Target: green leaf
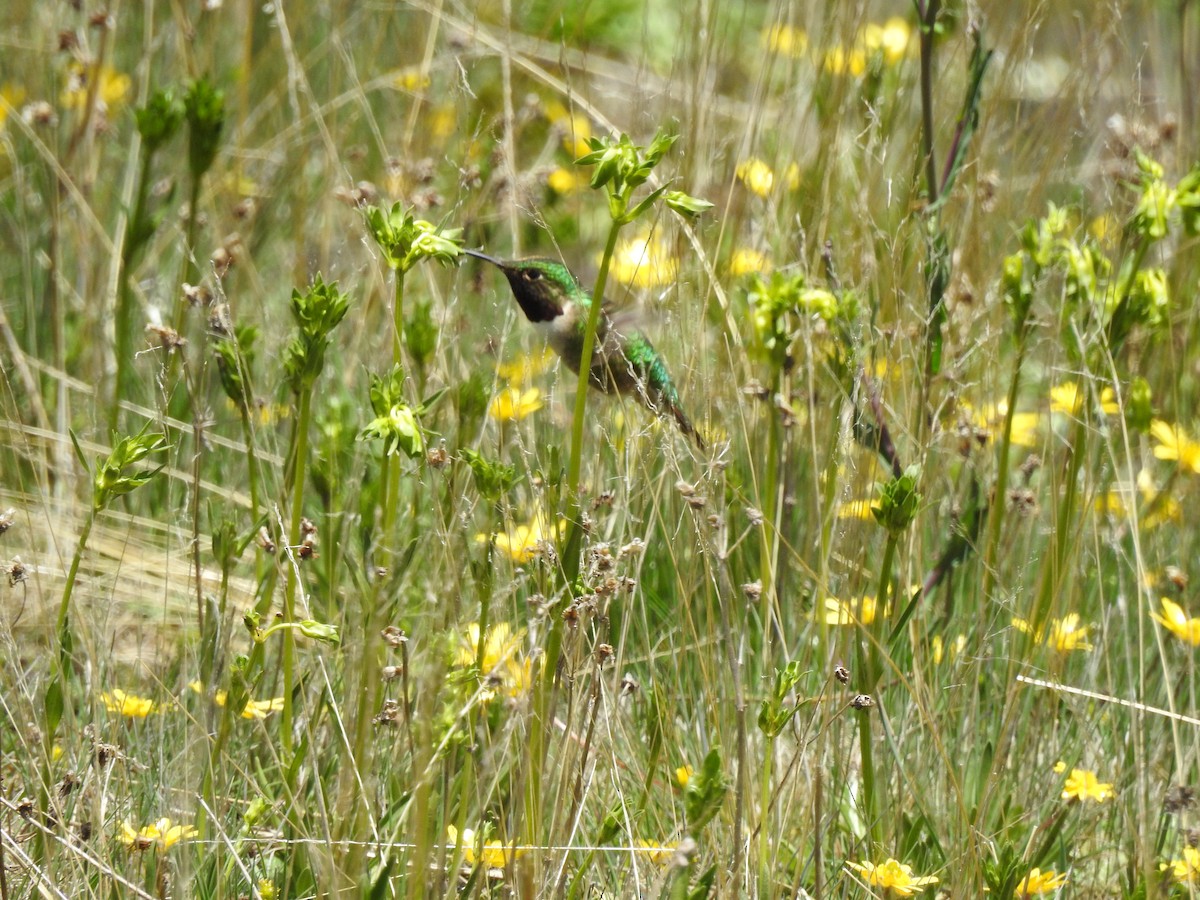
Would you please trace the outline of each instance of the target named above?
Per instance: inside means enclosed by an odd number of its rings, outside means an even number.
[[[323,643],[336,644],[340,643],[340,638],[336,626],[325,624],[313,619],[305,619],[298,623],[299,629],[304,636]]]
[[[713,203],[689,195],[680,191],[672,191],[665,194],[664,201],[668,207],[683,217],[690,219],[695,219],[708,210],[714,207]]]

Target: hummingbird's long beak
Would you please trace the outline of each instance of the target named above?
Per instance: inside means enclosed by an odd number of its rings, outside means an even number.
[[[479,251],[467,249],[463,249],[462,253],[492,264],[504,269],[504,261]]]

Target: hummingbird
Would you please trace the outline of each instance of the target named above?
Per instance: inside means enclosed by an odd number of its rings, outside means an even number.
[[[602,300],[589,375],[589,384],[603,392],[631,396],[654,414],[673,417],[681,432],[694,440],[701,452],[705,449],[704,441],[680,405],[680,397],[663,359],[647,338],[636,326],[633,313],[618,310],[606,300]],[[568,268],[559,261],[543,258],[504,260],[474,250],[463,250],[466,254],[498,267],[506,277],[515,298],[525,316],[547,339],[550,346],[572,371],[578,374],[583,351],[584,334],[593,298]]]

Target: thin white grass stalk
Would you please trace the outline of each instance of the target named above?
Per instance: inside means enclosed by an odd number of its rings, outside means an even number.
[[[1071,695],[1092,699],[1163,717],[1172,720],[1200,727],[1200,719],[1146,704],[1136,701],[1128,700],[1111,695],[1040,679],[1032,678],[1022,675],[1016,675],[1016,682]]]

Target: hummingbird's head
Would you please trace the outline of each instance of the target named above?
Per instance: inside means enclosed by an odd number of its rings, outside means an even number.
[[[565,305],[582,289],[570,270],[559,261],[543,258],[535,258],[515,260],[502,260],[474,251],[466,250],[467,254],[496,265],[502,270],[518,303],[529,320],[535,323],[550,322],[562,315]]]

